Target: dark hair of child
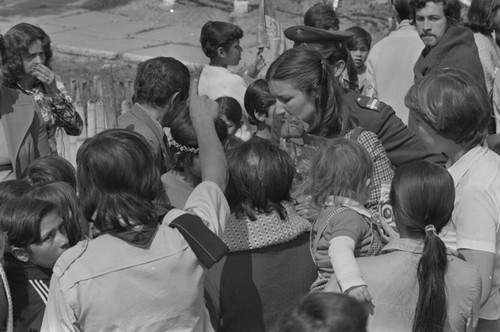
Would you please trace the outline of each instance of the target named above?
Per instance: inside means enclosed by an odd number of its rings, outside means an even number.
[[[231,121],[235,126],[235,130],[239,129],[241,125],[242,119],[242,110],[241,106],[237,100],[231,97],[221,97],[216,100],[219,106],[219,117],[225,116],[227,120]]]
[[[33,187],[25,196],[29,198],[43,200],[51,203],[55,205],[57,213],[64,221],[64,225],[70,246],[73,246],[81,240],[85,239],[89,234],[89,224],[84,218],[74,189],[68,183],[62,182],[51,182]]]
[[[413,324],[413,331],[442,331],[447,317],[447,300],[445,288],[445,275],[448,263],[446,246],[437,235],[450,220],[454,206],[455,196],[455,189],[453,179],[447,170],[441,166],[424,161],[417,161],[400,167],[395,173],[390,194],[391,203],[393,207],[397,228],[403,227],[407,232],[416,236],[425,238],[423,252],[418,264],[417,275],[419,286],[419,292]]]
[[[200,41],[204,54],[211,59],[217,57],[217,49],[221,47],[225,50],[235,41],[241,39],[243,36],[243,30],[238,26],[229,22],[213,21],[208,21],[203,25],[200,37]]]
[[[267,117],[268,115],[269,108],[276,103],[275,97],[271,95],[268,85],[267,81],[264,79],[258,79],[250,84],[245,92],[244,101],[245,108],[249,116],[249,122],[253,125],[257,125],[260,121],[257,119],[256,114],[259,114]]]
[[[339,21],[331,3],[327,4],[325,3],[319,2],[307,10],[304,16],[304,25],[326,30],[339,30]]]
[[[257,138],[253,138],[228,152],[228,158],[229,180],[226,195],[232,211],[240,218],[247,216],[252,220],[256,220],[256,213],[269,213],[276,210],[282,219],[286,219],[286,211],[281,202],[291,200],[290,193],[295,172],[293,161],[288,154],[270,141]]]
[[[314,293],[307,296],[286,315],[281,326],[280,332],[338,332],[367,332],[367,327],[368,313],[360,302],[346,294],[327,292],[321,293]]]
[[[9,181],[0,182],[0,205],[12,198],[18,198],[22,196],[31,189],[30,184],[22,180],[7,180]]]
[[[67,160],[59,156],[46,156],[34,160],[27,168],[24,172],[22,178],[31,185],[36,185],[51,182],[60,181],[68,183],[71,187],[76,188],[76,172],[74,166]]]
[[[9,245],[21,248],[26,248],[31,244],[41,242],[40,230],[42,219],[52,212],[56,210],[55,205],[45,201],[23,197],[11,199],[0,206],[0,223],[1,229],[7,236]]]
[[[372,39],[372,38],[369,32],[362,28],[357,26],[349,28],[345,30],[351,32],[355,35],[347,41],[347,48],[350,50],[359,50],[366,49],[366,51],[369,51],[371,47]]]

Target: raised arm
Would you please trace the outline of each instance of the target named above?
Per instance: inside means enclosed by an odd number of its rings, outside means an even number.
[[[216,132],[214,122],[218,115],[218,104],[207,97],[198,95],[198,79],[196,78],[191,81],[190,94],[190,116],[197,136],[202,177],[202,181],[211,181],[216,183],[224,192],[227,184],[227,164],[225,154],[221,143]]]

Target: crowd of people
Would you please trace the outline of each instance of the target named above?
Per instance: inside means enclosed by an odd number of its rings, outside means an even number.
[[[287,27],[283,34],[295,44],[271,61],[260,53],[241,76],[227,68],[240,64],[242,29],[231,22],[208,21],[201,29],[200,44],[209,61],[200,73],[192,73],[180,60],[162,56],[138,64],[134,85],[133,108],[118,118],[118,126],[88,138],[77,152],[76,167],[57,155],[55,136],[60,129],[71,135],[80,135],[84,123],[51,65],[51,39],[41,28],[24,22],[12,27],[0,40],[0,213],[0,331],[160,331],[345,332],[388,331],[436,332],[441,331],[500,331],[500,135],[500,48],[500,1],[474,0],[466,7],[457,0],[391,0],[399,23],[395,31],[374,45],[366,27],[355,26],[339,32],[339,22],[331,4],[320,2],[307,10],[303,25]]]

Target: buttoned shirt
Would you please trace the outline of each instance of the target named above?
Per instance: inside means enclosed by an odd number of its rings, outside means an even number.
[[[455,183],[456,194],[454,208],[451,222],[442,229],[441,236],[444,242],[453,249],[467,249],[487,252],[495,254],[495,261],[494,276],[492,282],[491,296],[481,309],[480,318],[494,320],[500,318],[500,257],[499,253],[500,245],[500,157],[487,147],[479,145],[467,152],[448,169]]]

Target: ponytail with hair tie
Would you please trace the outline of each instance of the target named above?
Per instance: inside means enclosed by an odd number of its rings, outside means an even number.
[[[434,234],[432,235],[437,236],[436,230],[434,225],[432,224],[430,224],[425,226],[425,230],[426,236],[430,234]]]

